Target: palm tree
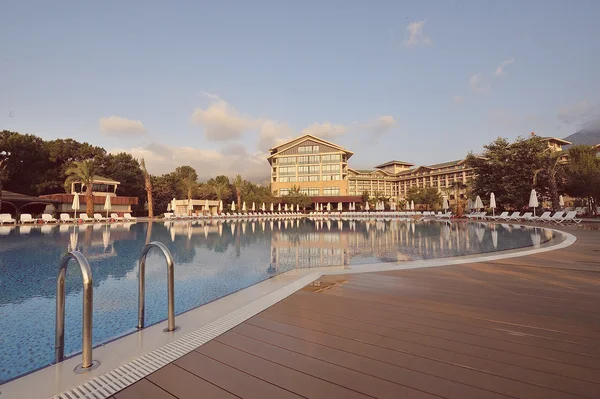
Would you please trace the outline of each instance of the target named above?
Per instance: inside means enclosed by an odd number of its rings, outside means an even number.
[[[176,167],[175,173],[178,177],[181,185],[186,192],[187,190],[187,194],[188,204],[190,200],[191,201],[194,188],[198,185],[197,181],[198,177],[196,172],[193,167],[187,166]]]
[[[245,183],[240,174],[237,174],[234,179],[233,182],[234,187],[235,185],[237,200],[237,204],[239,209],[241,209],[241,194]]]
[[[450,189],[454,190],[455,195],[456,207],[456,213],[459,217],[461,215],[460,208],[460,191],[466,189],[467,187],[468,186],[461,181],[459,180],[455,180],[449,184],[448,189]]]
[[[228,183],[224,182],[215,182],[211,184],[212,189],[214,190],[217,197],[217,200],[220,201],[227,197],[229,193],[229,187]]]
[[[152,185],[151,176],[146,169],[145,160],[142,158],[140,163],[144,178],[145,182],[145,189],[147,194],[148,206],[148,216],[153,219],[153,202],[152,189],[153,189]]]
[[[93,217],[94,209],[93,189],[94,167],[92,160],[86,160],[84,161],[76,161],[65,171],[66,179],[64,184],[66,192],[70,192],[70,187],[72,183],[77,182],[81,183],[86,189],[85,193],[86,207],[86,212],[89,217]]]

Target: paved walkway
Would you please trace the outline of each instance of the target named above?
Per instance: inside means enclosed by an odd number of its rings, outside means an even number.
[[[600,231],[567,229],[578,236],[578,241],[566,249],[499,261],[424,269],[325,277],[126,389],[114,395],[114,399],[153,398],[365,398],[544,398],[600,398]]]

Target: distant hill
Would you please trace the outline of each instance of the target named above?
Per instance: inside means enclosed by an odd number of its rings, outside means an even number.
[[[583,129],[569,136],[564,138],[564,140],[571,142],[575,144],[595,145],[600,143],[600,129]]]

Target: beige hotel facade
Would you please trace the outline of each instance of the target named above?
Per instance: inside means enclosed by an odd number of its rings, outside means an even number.
[[[376,166],[371,170],[352,169],[347,163],[354,153],[338,145],[311,135],[305,135],[272,148],[267,159],[271,167],[271,187],[274,195],[280,197],[288,194],[293,187],[297,187],[316,203],[359,202],[363,193],[368,192],[370,197],[375,197],[378,193],[390,198],[392,202],[403,200],[411,187],[435,187],[442,193],[448,193],[450,201],[454,200],[454,191],[449,189],[456,180],[466,184],[474,175],[473,169],[468,167],[463,159],[430,165],[417,166],[408,162],[394,160]],[[551,137],[543,137],[553,151],[562,151],[562,146],[572,144],[567,141]]]

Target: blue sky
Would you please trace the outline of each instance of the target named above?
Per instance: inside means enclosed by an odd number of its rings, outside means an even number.
[[[600,2],[594,1],[302,1],[222,1],[218,2],[106,1],[102,2],[9,0],[2,3],[3,22],[0,27],[0,128],[38,135],[46,139],[70,137],[114,150],[125,150],[145,159],[153,173],[164,173],[183,163],[197,167],[200,177],[239,173],[256,180],[269,174],[264,154],[270,145],[309,131],[355,151],[351,166],[364,169],[394,158],[423,165],[460,158],[499,136],[513,138],[534,131],[541,135],[567,136],[598,114],[600,102],[600,23]]]

